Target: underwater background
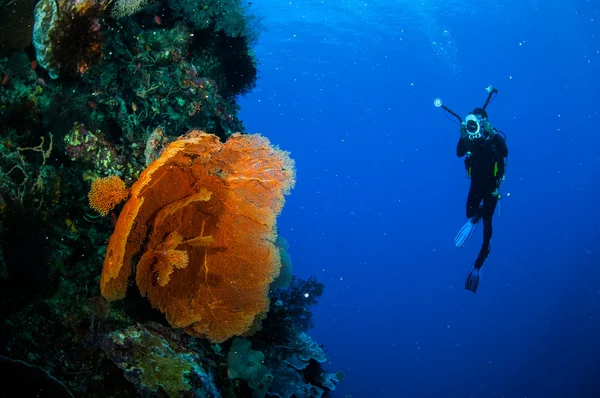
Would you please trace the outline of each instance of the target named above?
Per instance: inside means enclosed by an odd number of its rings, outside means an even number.
[[[16,389],[24,396],[383,397],[600,397],[600,215],[598,211],[600,178],[600,47],[597,3],[583,0],[564,2],[349,1],[127,0],[0,0],[0,372],[0,396]],[[456,249],[452,239],[466,220],[465,203],[469,186],[462,159],[455,157],[460,130],[454,119],[433,104],[436,97],[463,117],[486,101],[488,84],[499,92],[487,109],[491,123],[506,134],[510,157],[495,216],[492,244],[477,294],[465,290],[465,277],[480,248],[481,225],[466,248]],[[167,201],[189,206],[178,215],[202,231],[162,227],[155,219]],[[233,223],[233,209],[241,207],[250,225]],[[238,250],[239,264],[226,262],[220,254]]]
[[[316,308],[314,336],[327,347],[331,363],[347,375],[338,392],[356,397],[600,397],[600,388],[600,214],[598,207],[600,160],[600,40],[598,4],[591,1],[493,1],[477,2],[439,1],[324,1],[269,2],[255,2],[269,27],[256,48],[262,64],[257,89],[242,100],[242,117],[251,130],[255,126],[294,154],[299,179],[278,224],[289,239],[295,274],[317,276],[325,285],[325,293]],[[491,123],[506,133],[509,152],[506,178],[501,187],[503,197],[495,213],[491,251],[476,295],[464,289],[466,275],[480,248],[482,229],[478,229],[466,248],[456,250],[452,240],[465,220],[465,203],[469,185],[462,162],[455,154],[459,128],[432,104],[436,97],[462,116],[485,102],[488,83],[500,91],[487,109]]]

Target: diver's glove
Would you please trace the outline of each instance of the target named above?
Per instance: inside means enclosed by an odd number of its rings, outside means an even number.
[[[496,132],[492,126],[487,120],[483,120],[481,123],[485,133],[486,133],[487,136],[491,138],[492,137],[497,134],[496,133]]]
[[[462,123],[461,122],[460,129],[460,135],[461,139],[462,139],[466,138],[468,133],[467,130],[466,124]]]

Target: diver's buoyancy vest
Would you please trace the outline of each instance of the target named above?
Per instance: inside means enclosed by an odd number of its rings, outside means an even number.
[[[491,151],[493,155],[493,176],[495,180],[499,181],[504,178],[505,168],[505,159],[497,154],[496,146],[493,142],[491,145]],[[472,175],[473,162],[471,158],[471,153],[469,152],[465,158],[464,162],[468,177],[471,177]],[[484,146],[482,145],[481,149],[484,149]]]

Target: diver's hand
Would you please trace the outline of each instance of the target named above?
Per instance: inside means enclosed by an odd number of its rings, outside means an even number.
[[[463,123],[461,123],[460,128],[460,135],[461,139],[465,138],[466,137],[468,133],[467,132],[467,128],[465,124]]]
[[[496,134],[496,132],[493,128],[491,124],[486,120],[483,120],[481,123],[485,132],[487,136],[492,137]]]

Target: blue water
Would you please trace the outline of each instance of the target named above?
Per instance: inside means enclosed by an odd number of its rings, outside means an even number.
[[[328,370],[345,372],[346,380],[336,389],[336,397],[578,397],[600,397],[600,104],[600,15],[596,1],[481,1],[469,3],[439,0],[370,2],[350,0],[262,1],[251,5],[268,28],[255,48],[261,63],[258,87],[242,101],[242,116],[250,132],[260,132],[291,153],[297,164],[297,183],[279,219],[280,234],[289,240],[294,272],[301,277],[316,275],[326,286],[324,295],[314,310],[316,325],[311,334],[329,351]],[[488,109],[490,122],[505,132],[510,153],[502,200],[495,214],[492,250],[476,295],[464,289],[465,276],[480,249],[482,228],[464,249],[455,249],[452,239],[465,220],[465,202],[469,184],[461,160],[454,154],[459,130],[432,101],[438,97],[463,116],[484,102],[488,83],[498,88],[500,93]]]

